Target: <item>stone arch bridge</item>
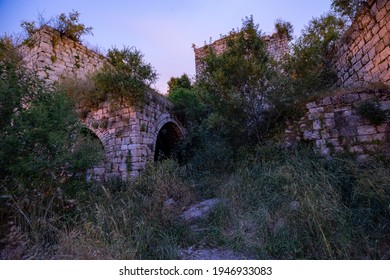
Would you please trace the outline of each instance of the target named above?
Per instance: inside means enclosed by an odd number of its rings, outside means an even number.
[[[183,135],[183,128],[177,121],[172,113],[172,104],[163,96],[150,88],[147,93],[149,101],[143,106],[134,107],[123,105],[116,105],[109,101],[101,103],[97,109],[85,111],[82,121],[100,141],[104,150],[104,161],[88,172],[89,179],[101,180],[113,177],[127,178],[131,176],[137,176],[145,167],[148,161],[157,160],[169,156],[174,143]],[[58,31],[46,25],[38,31],[18,48],[26,68],[32,70],[41,79],[50,84],[67,78],[84,79],[102,67],[108,61],[103,55],[91,50],[79,43],[68,38],[61,36]]]
[[[104,150],[104,160],[90,171],[88,175],[88,179],[100,180],[119,177],[123,179],[136,176],[146,167],[147,162],[159,160],[169,156],[174,145],[184,134],[183,128],[172,113],[172,104],[163,96],[151,90],[148,93],[150,102],[139,108],[126,105],[115,105],[109,102],[101,103],[98,109],[88,112],[82,121],[97,137],[100,141]]]

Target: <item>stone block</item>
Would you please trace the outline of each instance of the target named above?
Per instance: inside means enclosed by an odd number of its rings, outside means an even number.
[[[379,10],[375,17],[377,22],[379,22],[385,17],[387,13],[386,9],[381,9],[378,4],[378,8]]]
[[[326,139],[331,138],[329,131],[330,130],[325,129],[327,130],[324,130],[320,131],[321,137],[322,139]]]
[[[388,101],[380,101],[380,108],[383,110],[390,110],[390,100]]]
[[[139,149],[136,149],[131,151],[132,157],[142,157],[143,155],[143,154],[142,150],[138,148]]]
[[[353,153],[357,153],[361,154],[365,151],[364,150],[362,146],[352,146],[348,148],[349,152]]]
[[[360,124],[362,123],[362,118],[360,116],[354,115],[350,115],[345,118],[346,122],[347,125],[351,127],[355,127]]]
[[[376,45],[381,39],[377,33],[379,32],[379,26],[376,25],[372,30],[373,34],[373,36],[371,40],[370,39],[370,43],[372,46],[376,46]],[[376,54],[376,51],[375,52]]]
[[[333,147],[341,146],[340,145],[338,138],[329,138],[331,139],[326,139],[326,144],[331,145]]]
[[[358,135],[367,135],[376,134],[377,132],[376,128],[374,127],[376,126],[370,125],[361,125],[357,127],[357,131]]]
[[[104,174],[105,172],[105,168],[101,168],[97,167],[98,168],[93,168],[93,173],[94,175],[98,175],[99,176]]]
[[[125,163],[121,163],[119,166],[119,171],[124,172],[122,171],[127,171],[127,164]]]
[[[356,157],[357,162],[362,163],[366,162],[368,160],[369,156],[370,155],[365,154],[361,154]]]
[[[316,102],[310,102],[306,104],[306,108],[309,109],[311,109],[317,107],[317,106]]]
[[[315,130],[317,131],[310,131],[306,130],[303,132],[303,136],[305,140],[316,140],[320,139],[320,136],[319,131]]]
[[[339,137],[340,134],[338,129],[331,129],[330,132],[330,136],[331,138],[335,138]]]
[[[335,126],[335,122],[334,118],[328,118],[330,119],[325,119],[325,127],[330,128],[334,128]]]
[[[377,141],[380,142],[384,142],[385,138],[385,133],[376,133],[378,134],[366,135],[362,135],[357,137],[357,139],[358,141],[363,143],[366,142],[373,142]]]
[[[355,93],[349,93],[351,94],[347,94],[343,96],[342,97],[343,102],[348,103],[353,103],[351,102],[355,101],[359,99],[359,94]]]
[[[313,130],[320,130],[321,128],[321,121],[319,120],[314,120],[313,123]]]
[[[328,113],[324,113],[324,117],[325,119],[334,118],[334,113],[332,112]]]
[[[320,140],[316,140],[315,143],[316,148],[320,149],[326,145],[326,141],[323,139],[318,139]]]
[[[326,97],[322,99],[321,102],[321,106],[325,106],[333,104],[332,103],[332,99],[330,97]]]
[[[324,109],[323,107],[319,107],[315,108],[309,109],[308,118],[310,120],[318,119],[321,114],[323,113]]]
[[[367,54],[363,56],[362,61],[363,66],[364,66],[370,61],[369,56],[368,54]]]
[[[369,145],[364,145],[365,150],[372,153],[376,152],[375,153],[379,152],[380,149],[378,145],[374,144],[367,144]]]

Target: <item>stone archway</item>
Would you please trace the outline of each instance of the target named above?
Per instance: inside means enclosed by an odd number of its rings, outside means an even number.
[[[156,122],[156,125],[152,133],[152,141],[153,145],[152,147],[150,160],[156,161],[170,157],[172,149],[179,140],[183,138],[184,134],[184,130],[180,124],[169,114],[162,114]]]
[[[154,161],[158,161],[169,158],[171,156],[172,150],[175,145],[182,137],[183,133],[179,127],[176,123],[170,121],[165,123],[160,129],[157,135],[156,140],[154,147]]]
[[[105,176],[107,169],[106,151],[105,146],[99,134],[100,134],[85,126],[84,127],[82,131],[83,137],[86,139],[83,141],[87,141],[88,145],[93,145],[96,150],[96,152],[100,153],[101,159],[100,157],[100,162],[94,166],[86,172],[86,177],[87,181],[100,181],[105,179]]]

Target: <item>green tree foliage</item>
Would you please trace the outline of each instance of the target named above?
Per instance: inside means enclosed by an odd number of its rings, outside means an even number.
[[[289,22],[285,21],[281,19],[277,19],[275,22],[275,28],[278,35],[282,36],[286,36],[289,41],[291,41],[293,38],[293,34],[294,30],[293,25]]]
[[[87,27],[83,24],[79,22],[80,12],[72,10],[72,12],[69,12],[68,15],[62,13],[50,20],[45,20],[41,15],[40,17],[38,27],[34,21],[22,21],[21,26],[25,31],[27,36],[30,37],[35,34],[38,30],[44,26],[50,26],[58,31],[62,37],[66,37],[75,41],[80,42],[81,40],[81,36],[85,35],[92,34],[92,27]]]
[[[114,48],[109,50],[107,55],[108,59],[108,63],[106,63],[102,70],[96,73],[93,78],[101,100],[105,100],[111,98],[134,105],[135,104],[144,102],[147,97],[145,92],[151,84],[155,82],[157,78],[157,74],[151,64],[147,63],[143,60],[143,54],[138,50],[134,48],[125,47],[121,50]]]
[[[305,28],[300,36],[293,46],[293,54],[290,60],[287,64],[286,71],[290,76],[293,93],[304,98],[315,93],[328,88],[335,82],[335,74],[330,68],[329,62],[331,57],[332,49],[336,41],[341,35],[345,29],[346,25],[345,20],[331,13],[312,19]]]
[[[275,72],[273,68],[264,42],[261,38],[261,33],[258,28],[254,23],[252,17],[245,19],[239,33],[231,33],[226,39],[226,50],[218,56],[212,48],[208,48],[208,53],[204,60],[204,68],[199,80],[199,85],[205,89],[209,93],[206,97],[207,102],[212,111],[208,118],[208,127],[213,130],[229,138],[234,145],[238,145],[251,139],[259,141],[264,137],[264,133],[267,120],[265,120],[263,112],[269,107],[270,81]]]
[[[352,20],[356,17],[357,13],[361,7],[366,1],[362,0],[333,0],[331,5],[333,10],[339,13],[343,16],[347,16]]]
[[[41,194],[65,185],[84,174],[87,168],[91,167],[100,157],[94,152],[99,148],[93,144],[91,139],[82,133],[83,127],[79,124],[74,104],[65,94],[49,90],[31,74],[27,72],[14,61],[4,58],[0,63],[0,181],[2,186],[12,193],[23,193],[27,189],[34,190]]]
[[[190,89],[192,88],[190,79],[189,78],[187,74],[183,74],[182,76],[178,78],[172,77],[171,78],[168,82],[168,88],[169,86],[168,93],[174,92],[173,91],[177,88]]]

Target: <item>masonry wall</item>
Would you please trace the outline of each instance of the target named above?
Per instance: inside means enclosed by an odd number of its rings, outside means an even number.
[[[179,125],[171,114],[172,104],[162,97],[157,93],[150,91],[148,104],[140,108],[136,109],[125,105],[115,104],[108,102],[101,103],[99,109],[89,112],[83,121],[99,138],[102,142],[105,150],[105,162],[95,167],[89,174],[90,178],[100,180],[114,177],[125,178],[132,176],[138,176],[149,161],[153,161],[156,144],[157,136],[163,125],[170,122],[175,124],[177,128],[178,137],[182,136],[183,132]]]
[[[326,97],[306,104],[307,111],[304,117],[298,122],[289,125],[285,132],[285,142],[288,146],[298,141],[306,141],[313,142],[317,150],[327,157],[333,154],[347,152],[354,153],[359,161],[363,161],[372,154],[381,155],[386,157],[390,157],[390,125],[387,121],[377,125],[375,125],[357,113],[357,108],[365,102],[377,102],[380,106],[381,110],[390,110],[390,95],[388,91],[362,91],[342,94],[330,97]]]
[[[370,84],[379,83],[390,85],[390,0],[370,0],[360,11],[358,16],[336,46],[334,57],[332,64],[337,74],[337,86],[346,88],[349,87],[364,87]]]
[[[89,179],[101,180],[115,177],[125,179],[132,176],[137,176],[145,167],[148,161],[154,161],[154,154],[156,147],[157,136],[164,125],[170,123],[176,130],[168,132],[176,134],[172,137],[180,138],[184,133],[180,125],[172,114],[172,104],[164,97],[150,88],[146,94],[149,100],[142,106],[134,107],[124,104],[118,104],[112,101],[102,102],[96,109],[86,108],[79,108],[83,117],[82,121],[98,138],[101,142],[104,150],[104,160],[88,172]],[[19,49],[27,68],[37,73],[39,77],[50,84],[59,80],[69,78],[85,79],[94,72],[100,69],[108,59],[90,50],[84,46],[70,39],[60,37],[58,31],[46,26],[39,31],[23,45]]]
[[[44,27],[36,33],[25,43],[19,49],[26,67],[36,72],[41,79],[51,82],[55,82],[63,78],[84,78],[95,71],[102,67],[106,61],[105,57],[68,38],[59,36],[59,32],[49,27]]]
[[[281,36],[276,33],[271,36],[266,36],[262,37],[266,44],[267,49],[270,55],[276,60],[280,60],[285,54],[289,53],[289,49],[287,36]],[[194,48],[195,60],[196,75],[198,75],[202,72],[203,66],[203,58],[206,56],[208,48],[212,47],[216,53],[218,55],[222,54],[226,48],[226,38],[222,38],[217,40],[210,44],[199,48]]]

